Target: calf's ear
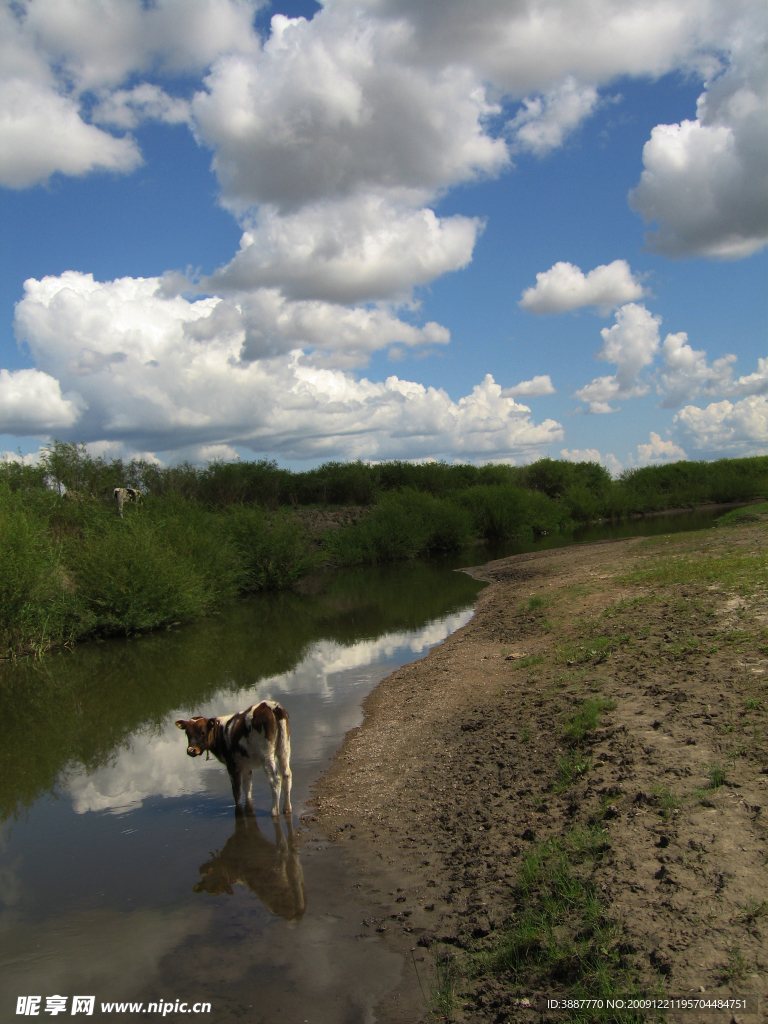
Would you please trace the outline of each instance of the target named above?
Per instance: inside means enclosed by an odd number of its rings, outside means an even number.
[[[180,729],[185,730],[188,723],[183,720],[177,720],[175,723],[176,727]]]

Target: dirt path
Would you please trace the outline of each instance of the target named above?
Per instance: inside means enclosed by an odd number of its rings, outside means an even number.
[[[562,1017],[526,1005],[547,994],[623,995],[630,991],[715,998],[758,992],[767,1013],[765,931],[768,926],[768,741],[768,597],[766,571],[768,531],[762,524],[649,540],[636,539],[540,552],[490,563],[474,573],[490,581],[471,623],[429,654],[388,677],[366,700],[364,726],[351,733],[316,792],[316,825],[346,850],[361,906],[361,935],[375,934],[411,958],[399,993],[379,1009],[379,1021],[413,1021],[429,1018],[424,996],[444,1016],[457,1021],[554,1020]],[[721,1013],[681,1018],[731,1021],[731,1013]],[[736,1021],[765,1019],[736,1009]]]

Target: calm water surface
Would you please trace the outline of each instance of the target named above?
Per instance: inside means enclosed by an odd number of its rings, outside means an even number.
[[[1,668],[0,709],[4,723],[0,796],[0,1020],[16,1019],[17,997],[40,995],[42,1017],[48,996],[66,995],[69,1018],[74,995],[95,995],[97,1019],[101,1002],[210,1001],[214,1010],[201,1019],[355,1024],[375,1020],[374,1006],[397,984],[403,964],[375,938],[360,936],[360,910],[350,898],[335,852],[315,843],[296,851],[289,822],[276,831],[269,815],[269,790],[262,772],[254,772],[255,820],[235,820],[228,774],[216,760],[188,759],[175,718],[226,713],[270,696],[287,706],[291,719],[294,814],[301,815],[312,787],[346,732],[361,723],[360,702],[380,680],[402,664],[420,656],[470,619],[480,584],[454,568],[515,552],[584,540],[709,527],[713,515],[700,513],[599,528],[502,549],[475,549],[453,560],[350,571],[316,581],[313,593],[268,595],[243,601],[199,623],[138,638],[84,645],[44,660]]]

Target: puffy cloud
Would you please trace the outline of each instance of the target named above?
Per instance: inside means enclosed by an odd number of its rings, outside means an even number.
[[[75,401],[63,398],[58,381],[48,374],[35,369],[24,369],[12,371],[0,368],[0,433],[19,435],[29,435],[48,434],[54,431],[63,431],[74,425],[81,413]]]
[[[616,322],[613,327],[601,329],[603,344],[596,358],[617,364],[616,378],[622,391],[632,388],[639,370],[652,362],[659,346],[659,328],[661,317],[653,315],[642,304],[630,303],[618,309],[615,314]]]
[[[524,309],[538,314],[558,313],[587,306],[596,306],[604,310],[640,298],[644,293],[643,287],[632,273],[626,260],[618,259],[607,265],[601,265],[584,274],[578,266],[561,261],[553,265],[548,271],[536,274],[536,285],[525,290],[519,304]]]
[[[513,387],[504,389],[504,394],[513,397],[537,397],[545,395],[554,394],[556,390],[553,385],[549,375],[537,375],[530,380],[521,382]]]
[[[367,0],[365,8],[379,17],[404,20],[414,28],[406,43],[414,57],[437,67],[455,63],[471,64],[482,78],[510,95],[524,96],[536,90],[544,92],[571,74],[580,82],[607,83],[619,75],[657,76],[686,63],[697,61],[702,53],[722,45],[727,27],[746,11],[756,21],[762,14],[759,4],[737,0],[724,6],[715,0],[681,0],[673,4],[660,0],[591,0],[587,2],[552,2],[540,3],[499,0],[479,4],[474,0],[444,0],[439,4],[417,4],[410,0]],[[360,8],[359,0],[334,0],[333,7]]]
[[[609,403],[619,398],[636,397],[647,393],[649,386],[638,378],[639,370],[652,363],[659,346],[659,326],[662,318],[652,315],[642,304],[630,303],[619,308],[615,313],[616,322],[613,327],[602,329],[603,345],[596,354],[596,358],[615,363],[617,367],[616,375],[596,378],[589,384],[575,392],[575,396],[589,403],[591,413],[606,413],[617,411]]]
[[[572,76],[568,76],[560,85],[539,96],[525,98],[519,110],[506,126],[512,140],[512,150],[517,151],[528,151],[540,158],[562,145],[566,137],[576,129],[594,110],[598,103],[598,91],[593,85],[580,86]]]
[[[46,86],[20,79],[0,81],[0,185],[12,188],[25,188],[48,179],[55,172],[77,176],[96,170],[130,172],[141,163],[141,156],[134,140],[129,137],[117,138],[81,120],[77,103]]]
[[[764,247],[768,239],[768,195],[764,186],[768,167],[768,86],[765,49],[764,9],[752,39],[745,33],[732,52],[732,62],[725,72],[709,81],[698,102],[696,120],[655,127],[643,151],[644,168],[638,186],[630,194],[630,206],[641,213],[645,222],[658,221],[658,229],[645,235],[650,248],[671,256],[745,257]]]
[[[283,217],[273,208],[263,207],[255,218],[255,227],[244,234],[238,252],[230,263],[199,283],[201,288],[221,293],[250,290],[259,287],[277,287],[290,298],[322,298],[332,302],[350,303],[406,297],[415,286],[427,284],[442,274],[462,268],[470,262],[476,237],[483,224],[476,218],[457,216],[439,219],[430,208],[410,209],[387,201],[373,194],[334,202],[319,203]]]
[[[216,150],[213,165],[222,186],[224,201],[239,210],[254,204],[271,204],[283,212],[310,203],[354,195],[363,188],[381,193],[425,195],[481,174],[495,174],[508,163],[506,144],[486,133],[484,121],[499,109],[486,100],[483,84],[466,66],[433,69],[404,62],[401,54],[410,34],[407,22],[369,19],[340,5],[329,5],[310,21],[274,16],[270,36],[257,55],[227,55],[217,61],[193,101],[196,129],[203,141]]]
[[[32,466],[37,465],[43,452],[43,448],[41,447],[36,451],[31,453],[23,454],[18,451],[0,451],[0,461],[7,463],[14,463],[22,465]]]
[[[758,394],[765,394],[768,390],[768,358],[758,358],[758,370],[748,375],[743,376],[728,384],[723,390],[730,396],[744,396]]]
[[[613,477],[617,477],[623,470],[623,465],[611,452],[603,457],[597,449],[562,449],[560,452],[561,457],[569,461],[576,462],[597,462],[606,467]]]
[[[711,366],[707,364],[705,351],[694,350],[687,342],[687,335],[684,331],[676,334],[668,334],[662,347],[665,364],[665,370],[660,373],[657,382],[657,390],[662,397],[661,406],[665,408],[677,408],[685,402],[691,400],[706,387],[709,392],[721,391],[730,381],[732,373],[731,366],[736,360],[736,355],[729,354],[715,361]]]
[[[142,162],[136,142],[129,136],[117,138],[85,120],[81,104],[84,93],[95,90],[103,96],[99,109],[105,121],[126,129],[135,126],[143,115],[170,121],[184,120],[182,107],[156,87],[144,83],[111,99],[105,92],[132,75],[153,70],[177,74],[203,71],[222,50],[255,48],[259,40],[250,27],[255,5],[245,0],[158,0],[150,6],[138,0],[102,0],[97,4],[86,4],[76,0],[21,0],[0,10],[0,185],[20,189],[45,181],[54,173],[77,176],[99,169],[127,174]]]
[[[74,83],[78,93],[118,85],[133,74],[151,71],[174,75],[195,74],[205,70],[220,53],[254,51],[258,48],[258,37],[252,26],[255,11],[260,4],[251,0],[155,0],[151,4],[138,0],[101,0],[97,3],[87,3],[77,0],[22,0],[16,7],[21,11],[17,22],[21,33],[62,70],[64,78]]]
[[[764,454],[768,448],[768,398],[763,395],[751,395],[733,403],[727,400],[709,404],[705,409],[690,405],[683,408],[675,417],[675,423],[695,448],[712,452],[739,454]]]
[[[312,349],[311,361],[316,364],[350,367],[364,365],[373,352],[392,345],[413,347],[448,343],[450,335],[446,328],[432,321],[420,328],[400,320],[382,308],[349,308],[313,300],[290,302],[275,289],[260,289],[252,293],[242,295],[237,302],[229,300],[214,301],[212,309],[199,317],[185,322],[184,331],[188,337],[203,342],[226,336],[241,343],[240,358],[246,362],[287,353],[297,348]]]
[[[242,325],[254,313],[214,297],[191,302],[181,296],[163,297],[159,279],[126,279],[100,284],[89,275],[68,272],[60,277],[28,281],[16,314],[17,333],[28,345],[40,367],[77,391],[83,412],[75,428],[79,440],[124,441],[142,450],[167,451],[193,445],[227,445],[274,452],[291,459],[318,458],[529,457],[562,438],[562,427],[551,418],[534,424],[527,406],[518,403],[489,375],[466,396],[454,402],[444,391],[391,376],[383,383],[357,378],[340,369],[315,364],[290,338],[303,312],[271,292],[264,321],[269,330],[284,328],[269,309],[283,310],[289,325],[264,353],[247,353],[250,324]],[[372,331],[391,332],[422,331],[421,338],[439,335],[438,324],[415,330],[380,311],[328,308],[328,336],[311,340],[344,361],[346,339],[337,337],[338,317],[371,317],[372,326],[350,326],[353,349]],[[87,351],[94,372],[71,376],[70,365],[82,366],[82,352]],[[97,361],[90,353],[110,355],[124,352],[126,359]],[[315,313],[306,309],[306,319],[319,333]]]
[[[574,393],[575,397],[589,404],[589,412],[595,414],[606,414],[618,411],[616,407],[609,404],[618,398],[621,392],[620,386],[615,376],[604,376],[595,379]],[[641,392],[637,391],[625,392],[623,397],[634,397]]]
[[[651,431],[649,444],[641,444],[637,445],[638,455],[638,460],[641,465],[676,462],[687,458],[685,451],[671,441],[663,441],[658,433]]]
[[[129,90],[116,90],[106,95],[92,111],[91,116],[94,122],[112,125],[126,130],[135,128],[144,120],[157,120],[169,124],[190,123],[190,109],[188,101],[168,94],[158,86],[150,83],[143,83]]]

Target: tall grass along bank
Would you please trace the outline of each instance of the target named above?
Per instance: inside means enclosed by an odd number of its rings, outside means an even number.
[[[83,445],[54,442],[35,467],[7,461],[0,466],[0,656],[39,651],[91,635],[129,633],[199,616],[243,593],[288,587],[317,566],[367,564],[458,550],[475,541],[498,541],[557,532],[597,519],[614,518],[713,501],[745,501],[768,492],[768,457],[678,464],[629,471],[614,481],[601,465],[544,459],[529,466],[386,463],[375,465],[331,462],[304,473],[292,473],[269,461],[162,468],[142,461],[125,462],[91,457]],[[313,530],[296,509],[321,509],[328,505],[363,507],[356,521],[337,529]],[[138,487],[145,495],[142,506],[126,508],[124,519],[117,517],[111,494],[116,486]]]

